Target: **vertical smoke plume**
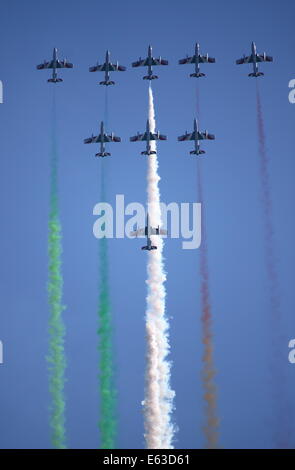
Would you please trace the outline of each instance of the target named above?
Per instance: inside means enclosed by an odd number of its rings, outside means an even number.
[[[213,351],[212,317],[211,308],[209,286],[209,275],[208,262],[207,241],[205,219],[205,207],[203,195],[201,168],[199,159],[197,162],[198,189],[199,201],[202,206],[202,240],[200,248],[200,266],[201,288],[201,302],[202,314],[201,318],[202,326],[202,341],[204,346],[202,378],[202,382],[204,393],[206,423],[203,429],[205,435],[207,448],[218,448],[219,435],[218,431],[219,421],[217,414],[217,389],[214,381],[216,373],[214,364]]]
[[[58,159],[56,131],[56,113],[55,94],[53,95],[52,118],[52,139],[51,160],[50,164],[51,170],[50,204],[49,223],[48,254],[49,255],[48,290],[48,297],[50,310],[49,325],[49,350],[47,359],[49,366],[49,386],[51,397],[50,415],[51,435],[51,439],[53,447],[61,449],[66,448],[65,427],[65,399],[64,394],[65,374],[66,360],[65,362],[64,342],[65,330],[62,315],[64,308],[62,301],[63,281],[61,269],[61,227],[59,219],[57,179]]]
[[[100,401],[100,418],[99,425],[101,436],[101,448],[106,449],[115,449],[115,444],[117,431],[116,428],[117,424],[116,417],[116,394],[114,384],[114,374],[113,353],[111,308],[110,303],[108,273],[108,262],[107,239],[103,237],[99,242],[100,289],[99,290],[99,305],[98,312],[99,326],[98,330],[100,359],[99,364],[99,379]],[[101,191],[101,200],[104,201],[104,188]],[[103,181],[103,165],[101,165],[102,179]]]
[[[274,249],[274,235],[272,209],[271,191],[270,187],[269,170],[269,159],[266,151],[264,126],[261,103],[258,82],[257,85],[256,91],[257,107],[257,118],[259,143],[260,169],[262,193],[263,215],[263,219],[265,231],[266,253],[267,272],[270,283],[271,306],[272,314],[277,319],[280,315],[280,307],[279,288]]]
[[[99,327],[97,331],[99,339],[99,345],[98,347],[100,355],[99,364],[99,380],[100,402],[100,415],[99,426],[101,438],[101,448],[106,449],[114,449],[116,445],[117,430],[116,409],[116,392],[114,382],[113,340],[112,318],[111,313],[111,306],[109,288],[108,267],[109,263],[108,258],[107,241],[106,237],[99,240],[99,279],[100,283],[99,292],[99,300],[98,313]],[[105,161],[101,158],[100,200],[105,202]],[[108,125],[108,98],[106,89],[105,102],[105,122],[106,130]]]
[[[171,418],[173,407],[174,392],[170,386],[170,364],[167,358],[170,349],[168,332],[169,326],[165,313],[165,290],[164,283],[166,279],[163,261],[163,240],[158,236],[151,235],[152,244],[157,246],[157,250],[148,252],[148,261],[147,270],[148,278],[146,282],[148,287],[146,317],[147,361],[145,384],[144,417],[146,446],[149,449],[168,449],[173,448],[174,427]],[[151,226],[156,227],[161,224],[160,195],[159,188],[158,161],[156,153],[147,157],[147,194],[149,215]],[[149,119],[151,132],[155,132],[155,116],[152,89],[149,85]],[[153,140],[152,150],[156,151],[156,145]]]
[[[201,161],[197,157],[197,184],[199,201],[202,208],[202,234],[200,250],[201,305],[202,313],[201,319],[202,329],[202,341],[204,346],[202,378],[202,384],[204,392],[205,410],[206,422],[203,428],[205,439],[205,448],[219,448],[219,434],[218,430],[219,424],[219,420],[217,412],[217,389],[215,383],[215,377],[216,373],[213,354],[214,350],[213,345],[212,320],[209,285],[208,248],[207,244],[206,221],[205,205],[203,193],[203,188],[201,168]],[[196,89],[196,107],[198,118],[200,115],[200,108],[199,89],[197,84]]]
[[[258,81],[256,83],[256,101],[258,130],[260,165],[260,172],[262,195],[262,204],[264,229],[266,269],[268,278],[270,302],[270,317],[272,333],[271,373],[272,389],[274,404],[273,410],[275,419],[275,427],[274,438],[276,447],[285,448],[289,446],[288,440],[288,436],[290,432],[290,426],[288,417],[289,413],[286,392],[286,379],[284,375],[285,358],[282,354],[282,325],[280,292],[275,251],[273,219],[273,213],[269,172],[269,158],[266,152],[264,123]]]

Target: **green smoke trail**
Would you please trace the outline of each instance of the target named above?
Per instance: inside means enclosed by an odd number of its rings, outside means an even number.
[[[99,240],[99,277],[100,281],[98,314],[99,326],[98,330],[99,344],[98,348],[100,353],[99,366],[100,415],[99,426],[101,437],[101,448],[106,449],[114,449],[116,444],[117,429],[116,410],[116,391],[114,383],[113,337],[110,296],[109,291],[108,264],[108,252],[107,239],[103,238]],[[105,201],[105,162],[102,158],[100,169],[101,173],[100,190],[100,200]],[[105,124],[107,129],[108,109],[107,89],[106,89],[105,102]]]
[[[54,448],[66,448],[65,425],[65,404],[64,389],[66,360],[65,362],[64,343],[65,329],[62,317],[62,313],[65,308],[62,303],[63,281],[61,269],[61,255],[62,251],[61,240],[61,225],[59,219],[57,181],[58,157],[56,137],[56,115],[55,94],[53,94],[52,117],[52,139],[51,160],[50,164],[51,172],[50,204],[49,223],[48,253],[49,257],[48,288],[48,298],[50,310],[49,325],[49,350],[47,359],[49,366],[49,388],[51,396],[50,416],[51,436],[51,441]]]
[[[116,392],[114,387],[113,378],[114,374],[112,338],[112,328],[108,282],[108,263],[107,240],[104,238],[100,240],[99,248],[100,268],[100,280],[99,307],[98,311],[99,323],[98,333],[99,337],[99,349],[100,355],[99,368],[100,372],[99,379],[100,401],[100,417],[99,426],[101,434],[101,448],[106,449],[115,449],[116,429],[117,424],[115,411],[116,407]]]

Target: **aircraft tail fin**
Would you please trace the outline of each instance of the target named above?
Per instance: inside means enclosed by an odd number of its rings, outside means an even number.
[[[157,248],[157,247],[152,245],[150,246],[146,245],[148,246],[144,246],[140,249],[150,251],[158,249]]]
[[[207,76],[203,73],[199,72],[198,73],[194,73],[190,74],[190,77],[195,77],[198,78]]]
[[[51,78],[46,81],[53,83],[63,82],[63,79],[59,78]]]
[[[148,150],[150,151],[142,151],[141,154],[144,155],[149,155],[156,154],[156,151]]]
[[[158,76],[156,75],[147,75],[149,76],[144,76],[143,79],[146,80],[151,80],[158,79]]]
[[[104,157],[112,155],[110,154],[112,153],[104,152],[100,152],[95,155],[98,157]]]
[[[195,155],[193,154],[198,155],[205,154],[206,152],[204,150],[198,149],[200,150],[196,150],[190,151],[190,152],[191,155]]]
[[[99,82],[100,85],[104,85],[107,86],[111,85],[115,85],[115,82],[114,81],[106,80],[108,81],[103,81]]]
[[[263,72],[259,72],[253,73],[253,72],[247,75],[250,77],[255,77],[264,76],[264,73]]]

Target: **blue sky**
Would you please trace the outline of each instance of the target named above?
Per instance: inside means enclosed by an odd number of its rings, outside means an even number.
[[[158,129],[169,138],[159,146],[162,201],[197,202],[196,160],[189,155],[189,144],[177,143],[177,136],[190,129],[196,112],[195,92],[196,80],[189,78],[190,66],[178,66],[178,59],[192,53],[195,42],[200,41],[202,52],[217,58],[215,64],[202,67],[208,77],[199,80],[201,108],[200,125],[216,135],[216,140],[205,144],[207,154],[202,162],[206,203],[210,277],[213,314],[221,441],[223,447],[272,447],[272,409],[269,362],[270,342],[273,326],[269,318],[269,302],[265,269],[255,101],[255,80],[248,78],[249,66],[235,66],[235,60],[250,51],[251,40],[256,41],[258,50],[274,56],[274,63],[261,66],[266,76],[259,79],[269,156],[278,269],[280,281],[283,325],[282,352],[286,357],[286,386],[290,391],[294,385],[294,366],[287,364],[288,341],[295,336],[293,315],[295,304],[293,281],[295,223],[294,218],[294,106],[288,102],[288,81],[295,77],[293,6],[291,1],[205,2],[131,1],[106,3],[89,0],[82,1],[32,1],[1,2],[1,78],[4,88],[4,103],[0,105],[1,124],[0,131],[2,214],[2,239],[0,337],[4,345],[4,364],[0,366],[0,448],[50,448],[48,421],[49,400],[46,369],[48,305],[46,296],[51,87],[47,71],[37,71],[35,65],[51,57],[53,47],[58,47],[60,56],[74,62],[74,69],[62,71],[63,83],[57,85],[60,162],[59,187],[61,217],[63,228],[63,255],[65,318],[67,330],[66,348],[68,361],[66,393],[68,441],[71,448],[90,448],[99,446],[98,413],[96,312],[98,291],[98,244],[92,233],[94,205],[98,202],[101,161],[94,158],[95,147],[83,145],[83,139],[96,131],[104,112],[104,87],[97,86],[102,74],[89,74],[88,67],[103,59],[108,48],[113,59],[128,67],[127,72],[113,75],[116,85],[109,90],[109,128],[122,138],[122,144],[113,144],[111,158],[105,159],[108,201],[113,202],[116,194],[124,194],[127,202],[145,202],[145,159],[140,156],[141,145],[129,143],[129,137],[144,129],[147,116],[147,83],[141,79],[144,69],[132,69],[130,63],[146,53],[148,44],[152,44],[154,54],[169,59],[169,67],[157,68],[158,79],[153,84]],[[126,448],[143,448],[143,420],[140,403],[143,398],[145,345],[144,332],[146,257],[140,250],[141,240],[110,240],[109,247],[119,406],[119,447]],[[167,313],[171,321],[172,385],[176,392],[175,422],[179,428],[175,445],[180,448],[202,447],[203,406],[200,376],[202,347],[201,343],[199,289],[199,251],[182,250],[180,240],[167,240],[165,247],[167,277]],[[290,417],[294,415],[294,399],[290,393]],[[294,428],[290,437],[291,445],[295,438]]]

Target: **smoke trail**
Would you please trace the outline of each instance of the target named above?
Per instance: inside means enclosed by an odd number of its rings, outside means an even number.
[[[59,219],[58,201],[57,180],[58,158],[56,135],[56,113],[55,94],[53,94],[52,115],[52,138],[51,161],[51,178],[50,201],[49,226],[48,253],[49,257],[48,288],[48,297],[50,310],[49,325],[49,350],[47,359],[49,366],[49,388],[51,396],[50,418],[51,432],[51,439],[53,447],[61,449],[66,448],[65,425],[65,399],[64,394],[65,374],[66,360],[65,362],[64,343],[65,330],[62,317],[62,313],[64,309],[62,302],[63,281],[61,269],[61,227]]]
[[[203,188],[201,168],[201,161],[197,157],[197,187],[199,200],[202,208],[202,233],[200,251],[200,272],[201,284],[200,288],[201,294],[201,306],[202,314],[201,318],[202,330],[202,342],[204,346],[202,377],[202,383],[204,394],[206,423],[203,428],[204,435],[206,440],[205,445],[206,448],[219,448],[219,434],[218,430],[220,421],[218,417],[217,408],[217,389],[215,383],[216,370],[214,364],[213,351],[214,353],[212,326],[212,319],[209,284],[208,249],[207,242],[205,205],[203,193]],[[200,117],[200,101],[198,84],[196,86],[196,107],[198,118]]]
[[[212,319],[210,298],[209,285],[208,253],[207,250],[207,240],[205,220],[205,207],[203,195],[201,168],[201,162],[197,160],[198,189],[199,201],[202,205],[202,242],[200,248],[200,265],[201,287],[201,301],[202,315],[201,319],[202,325],[202,341],[204,346],[202,375],[205,405],[206,424],[203,429],[206,439],[206,448],[218,448],[219,435],[218,431],[219,423],[217,412],[217,389],[214,381],[216,373],[214,364],[213,351]]]
[[[99,330],[98,328],[99,341],[100,361],[99,366],[100,374],[99,378],[100,398],[101,402],[100,409],[100,419],[99,426],[101,434],[101,448],[106,449],[114,449],[116,437],[116,420],[115,415],[116,399],[116,395],[113,382],[113,368],[112,329],[108,281],[108,264],[107,243],[106,239],[101,239],[99,248],[100,266],[100,284],[99,307],[98,313],[99,321]]]
[[[98,330],[100,359],[99,364],[100,415],[99,427],[101,434],[101,448],[106,449],[114,449],[117,431],[116,412],[116,393],[113,381],[114,377],[113,351],[112,338],[112,327],[108,275],[108,262],[107,239],[103,237],[99,242],[100,281],[98,317],[99,321],[99,326]],[[103,165],[101,165],[102,179],[103,181]],[[102,202],[104,199],[104,190],[102,189]]]
[[[147,361],[145,384],[145,391],[144,410],[146,447],[150,449],[168,449],[173,448],[174,427],[171,421],[171,416],[173,409],[173,399],[175,394],[170,385],[170,364],[167,358],[170,349],[168,332],[169,326],[165,313],[165,290],[164,283],[166,279],[163,261],[163,240],[158,236],[151,235],[152,244],[158,246],[157,250],[149,251],[147,269],[148,278],[146,282],[148,287],[146,317]],[[158,163],[157,154],[148,155],[147,182],[148,209],[151,226],[155,227],[161,224],[160,195],[158,184],[160,179],[158,172]],[[155,132],[155,116],[152,89],[149,85],[149,119],[151,132]],[[152,150],[156,151],[155,140],[152,144]]]
[[[274,246],[273,207],[272,209],[271,187],[269,173],[269,158],[266,151],[264,125],[262,109],[258,82],[256,82],[256,102],[259,145],[261,187],[262,191],[262,204],[265,242],[265,252],[266,268],[269,285],[271,325],[273,337],[272,340],[272,358],[271,375],[274,401],[275,427],[274,439],[277,447],[282,448],[289,447],[288,436],[290,433],[288,402],[285,389],[286,385],[284,373],[285,359],[282,354],[282,327],[281,304],[279,282],[277,270],[277,265]]]
[[[273,317],[278,318],[280,315],[280,304],[278,279],[274,249],[274,235],[272,211],[272,205],[269,174],[269,159],[266,151],[265,142],[264,124],[258,83],[256,83],[257,115],[259,146],[261,183],[262,191],[263,215],[263,219],[265,231],[267,273],[270,281],[271,309]]]
[[[100,353],[99,368],[100,413],[99,427],[101,436],[101,448],[106,449],[115,449],[117,431],[116,408],[116,392],[114,384],[113,342],[112,338],[113,336],[108,274],[108,254],[107,239],[103,238],[99,240],[99,277],[100,281],[98,314],[99,326],[98,330],[99,344],[98,348]],[[105,201],[105,160],[101,159],[100,201]],[[106,130],[108,123],[108,98],[106,89],[105,100],[105,120]]]

